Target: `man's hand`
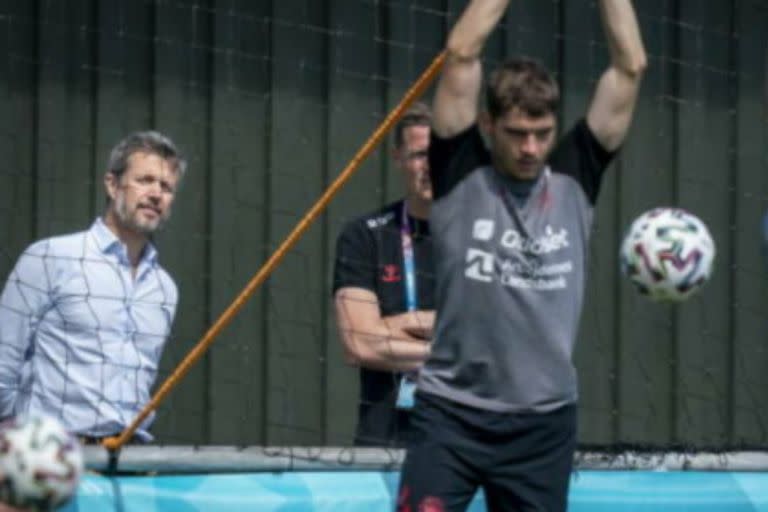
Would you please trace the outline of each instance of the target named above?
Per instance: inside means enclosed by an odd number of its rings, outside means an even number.
[[[420,310],[410,313],[413,317],[412,323],[401,326],[403,331],[412,336],[427,341],[433,340],[434,334],[435,312],[432,310]]]

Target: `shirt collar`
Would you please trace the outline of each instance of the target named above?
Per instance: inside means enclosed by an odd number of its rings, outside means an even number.
[[[102,253],[107,254],[111,253],[116,254],[121,254],[127,258],[127,252],[125,246],[117,237],[106,225],[101,217],[98,217],[91,226],[90,232],[95,240],[97,246]],[[154,264],[157,260],[157,250],[151,242],[147,242],[143,251],[140,263],[144,263]]]

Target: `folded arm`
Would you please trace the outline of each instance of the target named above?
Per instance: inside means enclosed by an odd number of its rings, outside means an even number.
[[[368,289],[352,287],[339,288],[335,295],[335,305],[337,325],[348,363],[372,369],[391,371],[407,371],[418,369],[429,355],[435,312],[422,310],[384,317],[381,316],[377,296]]]

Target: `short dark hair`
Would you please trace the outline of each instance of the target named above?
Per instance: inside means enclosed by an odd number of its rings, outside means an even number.
[[[172,163],[177,174],[181,179],[186,172],[187,162],[170,138],[156,131],[137,131],[124,138],[112,149],[107,166],[107,172],[113,174],[116,178],[120,179],[127,169],[129,158],[134,154],[140,152],[156,155]]]
[[[431,111],[428,105],[422,102],[416,102],[407,110],[396,126],[394,132],[394,143],[396,148],[402,147],[404,140],[404,133],[407,128],[414,126],[430,126],[432,119]]]
[[[558,107],[560,98],[559,87],[553,76],[540,61],[527,57],[517,57],[503,62],[498,68],[491,73],[486,89],[486,107],[491,118],[496,119],[516,108],[532,117],[541,117],[551,113],[555,113]]]

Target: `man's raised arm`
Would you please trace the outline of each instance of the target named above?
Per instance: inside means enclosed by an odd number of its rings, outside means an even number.
[[[482,69],[480,58],[483,48],[489,36],[505,12],[510,0],[472,0],[450,32],[446,46],[448,54],[435,94],[433,110],[433,128],[437,135],[444,138],[449,138],[465,130],[476,121],[478,114],[478,99],[482,82]]]
[[[619,148],[625,137],[629,128],[637,99],[642,76],[647,64],[647,60],[636,16],[630,0],[600,0],[599,6],[611,59],[610,65],[600,78],[587,115],[587,123],[598,140],[606,150],[613,151]]]

